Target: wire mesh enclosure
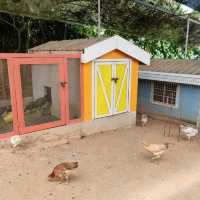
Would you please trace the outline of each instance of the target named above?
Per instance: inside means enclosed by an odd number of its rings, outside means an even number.
[[[6,59],[2,59],[1,61],[0,59],[0,134],[7,132],[11,132],[13,130],[13,126],[12,109],[11,101],[10,88],[8,71],[8,64]]]
[[[59,55],[15,54],[0,54],[0,138],[17,133],[22,134],[30,132],[67,124],[74,119],[81,120],[82,115],[81,102],[82,73],[80,59],[80,55],[78,54]],[[71,62],[74,58],[75,62]],[[70,80],[67,76],[70,75]]]

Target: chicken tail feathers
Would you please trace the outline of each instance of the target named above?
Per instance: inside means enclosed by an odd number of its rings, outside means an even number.
[[[53,172],[47,176],[49,177],[47,178],[54,178],[55,176],[54,172]]]

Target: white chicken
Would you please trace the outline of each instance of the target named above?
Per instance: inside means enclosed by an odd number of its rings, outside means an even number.
[[[194,128],[190,126],[180,125],[180,132],[184,134],[186,136],[187,136],[188,139],[191,143],[191,138],[196,136],[198,133],[198,129],[196,128]]]
[[[11,137],[10,140],[11,145],[12,143],[13,148],[14,148],[19,145],[22,141],[21,137],[19,135],[15,135]]]
[[[147,143],[143,141],[144,149],[151,153],[153,155],[152,160],[160,158],[163,153],[164,155],[164,153],[167,149],[168,151],[169,145],[173,144],[171,143],[155,144],[147,144]]]
[[[141,117],[141,124],[143,127],[147,124],[148,120],[148,116],[146,114],[142,114]]]

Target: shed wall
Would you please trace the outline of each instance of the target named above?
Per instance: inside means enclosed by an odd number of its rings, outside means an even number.
[[[143,112],[147,113],[158,114],[170,117],[187,121],[195,123],[197,119],[198,115],[199,106],[200,98],[200,87],[198,86],[194,86],[190,85],[180,84],[179,91],[177,94],[177,106],[175,107],[171,107],[163,105],[159,105],[152,102],[152,90],[151,83],[154,81],[140,80],[139,79],[138,92],[138,104],[137,108],[138,112]]]

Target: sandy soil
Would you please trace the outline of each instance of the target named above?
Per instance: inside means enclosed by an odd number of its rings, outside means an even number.
[[[110,132],[100,133],[80,140],[76,139],[72,140],[67,144],[64,138],[55,139],[53,135],[47,135],[37,140],[23,145],[14,150],[7,147],[1,147],[0,152],[0,158],[1,162],[0,169],[0,200],[68,200],[72,199],[79,200],[181,200],[196,200],[200,199],[200,139],[196,138],[191,144],[185,140],[177,141],[178,129],[173,126],[174,137],[169,137],[163,136],[163,122],[156,120],[152,120],[145,128],[137,127],[129,129],[122,129]],[[55,165],[66,160],[78,160],[81,166],[74,172],[69,185],[52,182],[47,182],[47,176]],[[150,155],[143,148],[141,143],[142,139],[148,142],[160,143],[169,141],[175,143],[165,154],[161,160],[154,162],[150,162]]]

